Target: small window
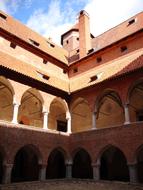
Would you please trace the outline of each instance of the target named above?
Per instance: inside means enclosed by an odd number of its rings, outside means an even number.
[[[91,77],[90,78],[90,82],[92,82],[98,79],[98,77],[99,76],[95,75]]]
[[[43,59],[43,63],[46,64],[49,62],[45,59]]]
[[[67,44],[70,42],[67,40],[66,43]]]
[[[88,49],[88,54],[92,53],[94,50],[94,48],[93,48],[89,50]]]
[[[97,57],[96,61],[97,59],[97,63],[100,63],[102,61],[102,57]]]
[[[37,42],[31,39],[28,40],[32,43],[30,44],[32,44],[36,46],[37,46],[41,45]]]
[[[77,37],[77,41],[79,41],[79,37]]]
[[[37,71],[38,76],[43,79],[48,80],[49,80],[50,77],[46,75],[41,73],[42,72]]]
[[[135,19],[131,19],[133,20],[128,21],[128,26],[133,25],[131,24],[135,23]]]
[[[79,49],[77,49],[76,52],[79,53]]]
[[[57,131],[67,132],[67,122],[57,120]]]
[[[1,18],[6,20],[7,16],[1,13],[0,12],[0,16]]]
[[[78,72],[78,68],[77,67],[73,69],[73,73],[77,73]]]
[[[47,41],[49,47],[50,47],[54,48],[55,46],[55,45]]]
[[[15,49],[16,48],[16,44],[12,42],[11,41],[10,46],[11,48]]]
[[[127,46],[122,46],[120,49],[121,52],[123,52],[127,51],[128,47],[127,49]]]

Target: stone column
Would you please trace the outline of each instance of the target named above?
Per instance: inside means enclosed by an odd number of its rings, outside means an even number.
[[[137,169],[137,164],[133,163],[133,165],[131,162],[129,165],[128,163],[129,172],[130,182],[133,183],[137,183],[138,182]]]
[[[96,126],[96,117],[97,113],[95,112],[93,112],[92,115],[92,129],[97,129]]]
[[[66,177],[67,179],[71,179],[72,177],[72,163],[73,165],[72,161],[68,161],[66,164]]]
[[[18,114],[19,104],[18,103],[14,103],[13,106],[14,106],[13,111],[13,116],[12,123],[17,124],[18,123],[17,118],[18,118]]]
[[[3,174],[2,183],[5,184],[11,183],[11,174],[13,166],[13,164],[5,164],[3,167],[4,171]]]
[[[124,106],[125,120],[124,124],[127,125],[125,124],[130,124],[130,120],[129,109],[129,104],[125,104]]]
[[[93,179],[97,181],[100,180],[100,164],[92,164],[93,172]]]
[[[69,133],[70,135],[71,131],[71,116],[70,112],[68,112],[66,113],[67,125],[67,133]]]
[[[43,129],[48,129],[48,112],[44,111],[43,114]]]
[[[42,181],[46,180],[46,173],[47,165],[40,165],[39,174],[39,180]]]

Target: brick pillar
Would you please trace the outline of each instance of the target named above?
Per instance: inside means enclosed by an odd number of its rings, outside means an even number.
[[[128,165],[129,171],[130,182],[133,183],[137,183],[138,181],[137,168],[137,164],[135,163],[131,164],[133,163],[129,163]]]
[[[11,183],[11,174],[13,166],[13,164],[5,164],[3,168],[4,168],[3,178],[2,179],[2,183],[5,184]]]
[[[96,181],[100,180],[100,164],[94,163],[92,164],[93,172],[93,179]]]
[[[13,116],[12,123],[17,124],[18,123],[17,118],[18,118],[18,114],[19,104],[18,103],[14,103],[13,106],[14,106],[13,111]]]
[[[40,165],[39,174],[39,180],[42,181],[46,180],[46,173],[47,165]]]

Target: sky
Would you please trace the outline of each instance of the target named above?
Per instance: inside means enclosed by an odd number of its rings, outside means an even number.
[[[143,11],[143,0],[0,0],[0,9],[9,14],[15,18],[19,20],[26,25],[47,38],[52,38],[52,41],[60,45],[60,36],[67,31],[77,22],[78,14],[81,10],[86,10],[90,17],[90,25],[91,33],[96,36],[117,25],[138,13]]]

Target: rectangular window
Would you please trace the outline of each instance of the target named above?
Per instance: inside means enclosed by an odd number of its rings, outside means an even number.
[[[67,132],[67,122],[57,120],[57,129],[58,131]]]

